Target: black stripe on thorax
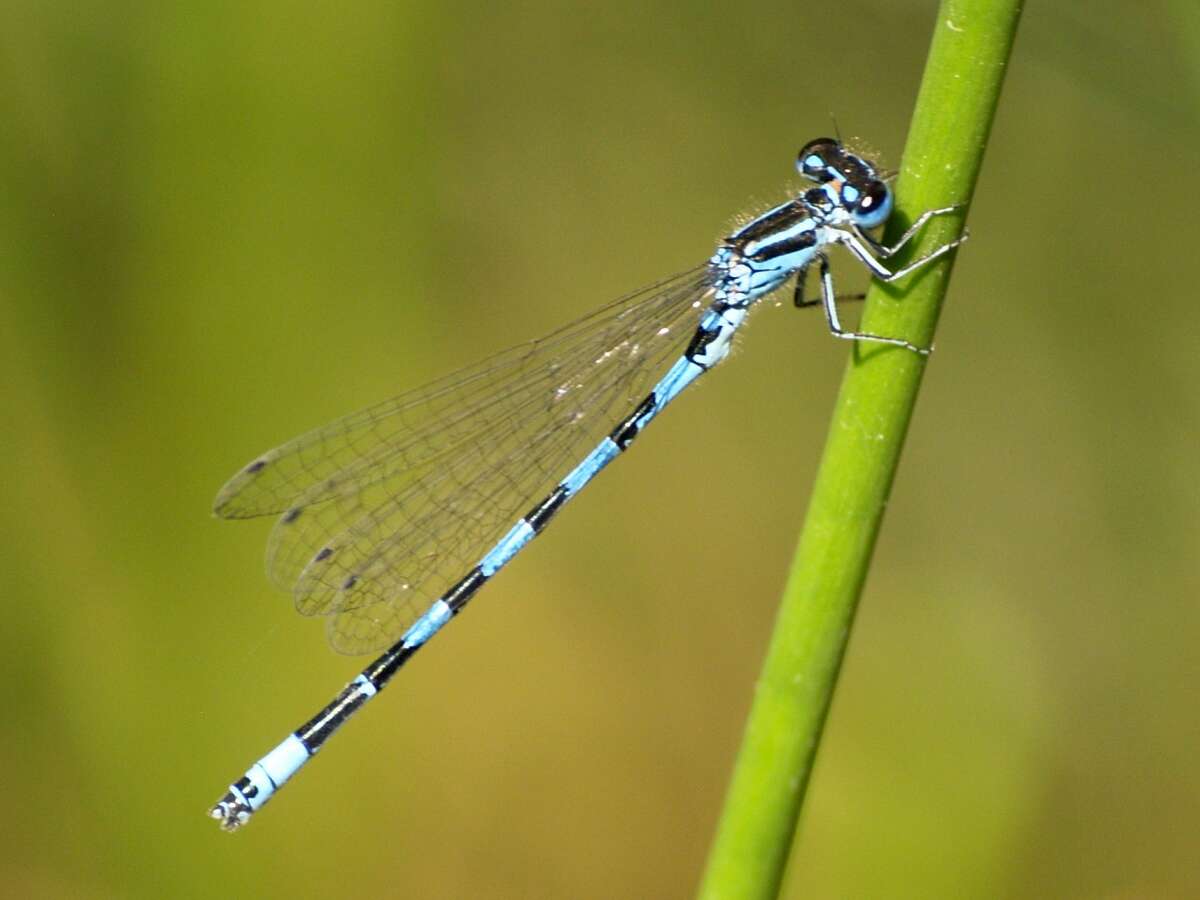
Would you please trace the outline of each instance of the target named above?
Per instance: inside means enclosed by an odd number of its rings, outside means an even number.
[[[736,245],[766,238],[786,227],[790,223],[809,216],[811,211],[803,201],[799,198],[766,213],[729,236],[728,242]]]
[[[799,232],[782,241],[765,245],[757,252],[747,257],[758,262],[763,262],[815,246],[817,242],[816,229],[814,227]]]

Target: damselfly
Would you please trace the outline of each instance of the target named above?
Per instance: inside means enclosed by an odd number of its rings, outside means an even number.
[[[809,142],[798,154],[797,169],[812,186],[729,235],[705,264],[637,291],[540,340],[519,346],[438,381],[317,429],[257,458],[225,485],[214,502],[217,515],[232,518],[279,515],[268,544],[268,571],[274,582],[292,591],[301,614],[329,616],[329,642],[346,654],[388,648],[322,710],[254,765],[210,811],[228,831],[241,826],[369,699],[510,560],[689,384],[724,359],[751,306],[794,276],[796,306],[822,305],[835,337],[894,345],[924,355],[928,350],[901,338],[847,331],[840,324],[826,251],[841,244],[883,282],[897,279],[946,254],[965,238],[949,242],[895,272],[883,264],[933,217],[957,210],[955,206],[924,211],[892,247],[867,234],[887,220],[893,205],[891,189],[874,164],[831,138]],[[805,274],[814,264],[820,276],[820,297],[804,299]],[[649,380],[676,356],[652,387]]]

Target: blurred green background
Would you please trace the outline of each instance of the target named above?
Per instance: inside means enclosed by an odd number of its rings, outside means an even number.
[[[221,523],[207,514],[217,486],[255,454],[302,431],[576,317],[618,294],[703,259],[737,219],[785,196],[799,144],[838,125],[896,166],[933,23],[934,3],[728,4],[147,3],[6,4],[0,16],[0,367],[4,605],[0,763],[9,811],[0,825],[0,885],[17,897],[688,897],[700,875],[846,355],[817,315],[763,305],[733,362],[680,403],[301,776],[240,835],[222,835],[204,812],[234,778],[358,671],[261,574],[268,523]],[[1029,4],[926,383],[829,725],[786,885],[788,897],[1186,897],[1200,895],[1200,654],[1199,312],[1192,277],[1200,75],[1200,18],[1194,5],[1105,3]],[[863,282],[852,262],[840,260],[843,289]]]

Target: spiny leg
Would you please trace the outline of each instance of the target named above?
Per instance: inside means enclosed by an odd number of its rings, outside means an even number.
[[[866,341],[903,347],[922,356],[928,356],[932,349],[920,347],[906,340],[862,332],[847,331],[842,328],[838,316],[836,305],[837,298],[835,294],[828,260],[823,254],[817,256],[821,283],[821,299],[823,303],[830,331],[836,338]]]
[[[844,245],[881,281],[890,282],[897,280],[939,258],[966,241],[969,236],[965,234],[937,248],[928,254],[917,259],[899,270],[891,271],[875,258],[861,240],[851,231],[840,231],[834,240]]]
[[[955,205],[927,210],[920,215],[909,227],[894,244],[890,247],[875,239],[864,231],[856,228],[857,236],[864,240],[881,257],[885,259],[890,258],[907,244],[923,227],[930,219],[936,216],[952,213],[965,208],[964,203]],[[963,237],[959,239],[960,243],[968,238],[965,231]]]
[[[866,296],[864,292],[854,294],[846,294],[835,296],[835,302],[840,303],[864,301]],[[814,298],[796,301],[794,305],[798,308],[805,308],[814,306],[823,305],[824,301],[822,297],[814,297]]]
[[[819,296],[811,299],[804,299],[803,295],[805,291],[805,280],[807,272],[807,267],[799,270],[796,274],[796,282],[793,297],[794,306],[799,309],[823,304],[823,298]],[[835,302],[848,302],[861,301],[865,299],[865,293],[844,294],[835,297]]]

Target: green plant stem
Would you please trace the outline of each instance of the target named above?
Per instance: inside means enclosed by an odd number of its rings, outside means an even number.
[[[824,722],[926,362],[905,349],[856,344],[838,397],[825,449],[700,891],[704,900],[765,900],[778,894]],[[940,8],[897,185],[897,214],[893,216],[884,241],[891,243],[922,209],[970,203],[1020,14],[1020,0],[943,0]],[[872,284],[864,314],[863,331],[905,337],[918,344],[930,345],[953,262],[953,253],[894,285]],[[901,257],[888,262],[896,268],[957,236],[961,229],[964,215],[936,217]]]

